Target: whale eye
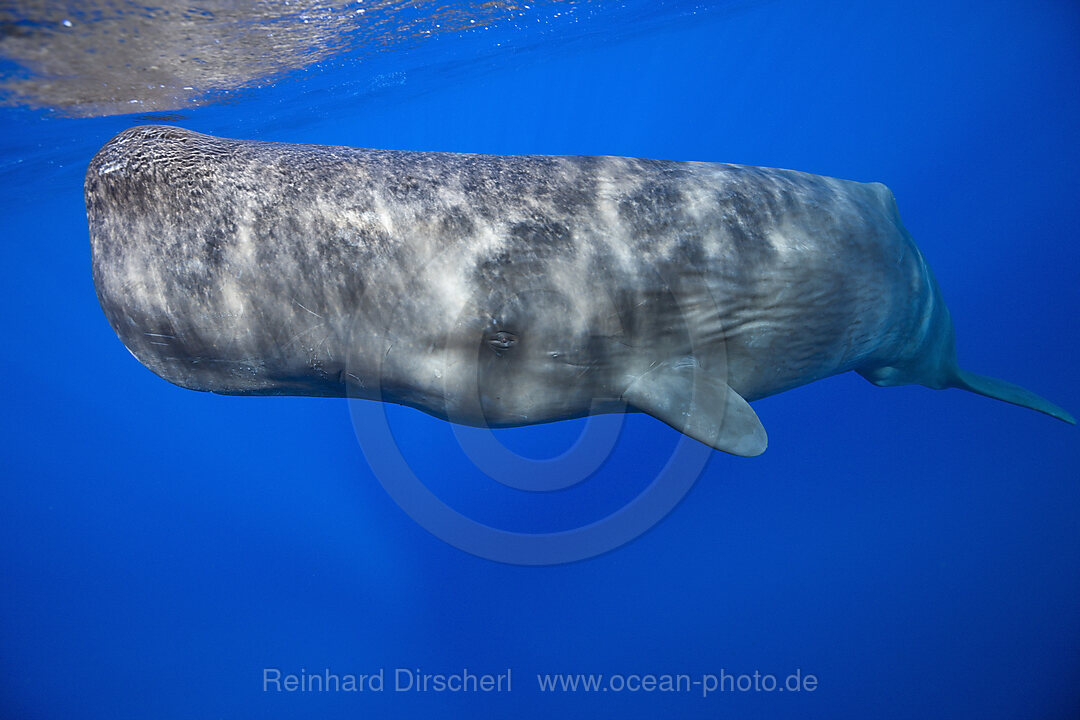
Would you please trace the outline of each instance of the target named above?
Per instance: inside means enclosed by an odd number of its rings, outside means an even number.
[[[491,333],[487,336],[486,341],[489,346],[497,355],[500,355],[506,350],[516,344],[518,339],[516,335],[507,331],[500,330]]]

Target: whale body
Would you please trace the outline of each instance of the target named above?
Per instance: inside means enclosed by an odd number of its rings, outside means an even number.
[[[148,369],[181,387],[224,394],[350,396],[405,404],[454,422],[491,427],[520,426],[607,412],[643,411],[713,448],[748,457],[765,451],[767,434],[748,402],[852,369],[877,385],[917,384],[965,389],[1075,422],[1064,410],[1020,387],[958,369],[949,314],[927,262],[902,224],[892,193],[883,184],[852,182],[794,171],[724,164],[581,156],[507,156],[378,150],[223,139],[172,127],[141,125],[114,136],[93,158],[84,179],[94,282],[103,313],[125,346]]]

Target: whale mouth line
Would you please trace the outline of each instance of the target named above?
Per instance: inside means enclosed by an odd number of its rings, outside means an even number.
[[[598,363],[595,361],[562,361],[562,364],[573,367],[582,368],[590,368],[597,367]]]

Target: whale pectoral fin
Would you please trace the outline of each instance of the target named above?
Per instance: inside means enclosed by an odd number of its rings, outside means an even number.
[[[632,406],[664,422],[675,429],[715,449],[741,456],[750,457],[760,455],[767,448],[767,434],[757,415],[744,398],[725,383],[710,379],[697,367],[679,367],[669,363],[663,363],[637,378],[623,394],[623,399]]]

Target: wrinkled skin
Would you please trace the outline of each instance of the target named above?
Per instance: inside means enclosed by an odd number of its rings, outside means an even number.
[[[88,168],[86,190],[95,283],[104,312],[123,343],[152,371],[182,387],[231,394],[355,396],[406,404],[457,422],[493,426],[524,425],[628,408],[643,410],[714,447],[743,455],[764,451],[764,431],[746,402],[848,370],[857,370],[879,385],[919,382],[934,387],[961,386],[1000,398],[1003,393],[961,385],[952,350],[952,324],[927,265],[902,224],[888,188],[767,168],[607,157],[494,156],[388,151],[225,140],[170,127],[144,126],[122,132],[99,151]],[[1002,397],[1032,407],[1030,398]]]

